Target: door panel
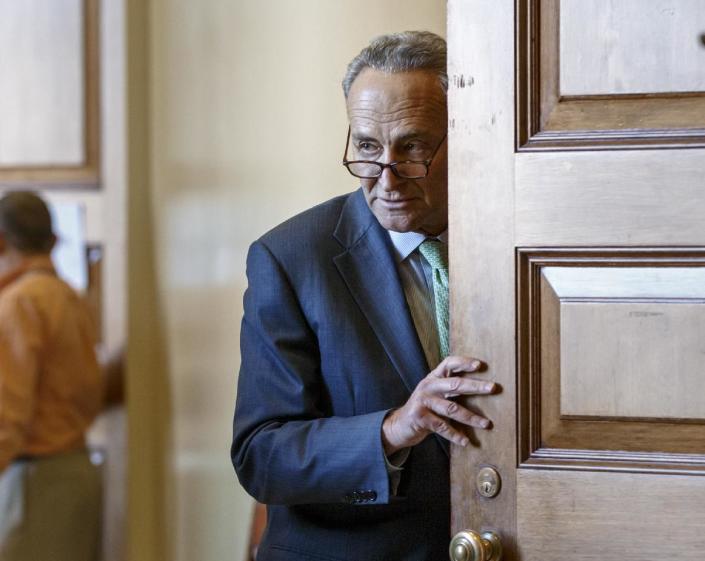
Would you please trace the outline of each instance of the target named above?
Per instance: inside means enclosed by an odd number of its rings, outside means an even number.
[[[705,501],[705,485],[695,485],[692,477],[684,476],[622,473],[609,475],[610,483],[605,485],[605,474],[597,472],[561,472],[520,470],[517,493],[519,558],[523,561],[559,560],[564,561],[604,561],[610,559],[625,561],[640,561],[662,559],[701,561],[705,548],[705,536],[702,518],[681,516],[683,512],[701,512]]]
[[[518,119],[517,138],[519,150],[607,148],[615,146],[660,146],[705,145],[705,42],[705,5],[697,0],[516,0],[516,19]]]
[[[686,302],[662,300],[630,300],[562,301],[560,312],[560,417],[564,419],[591,418],[598,419],[659,419],[705,421],[705,377],[702,372],[705,353],[705,300]],[[671,337],[672,332],[683,334],[674,341]]]
[[[705,545],[705,234],[705,152],[698,143],[705,138],[705,91],[681,97],[682,83],[668,77],[680,71],[673,57],[649,57],[649,49],[628,51],[660,76],[649,83],[656,94],[634,99],[635,81],[620,93],[612,76],[580,76],[586,40],[576,40],[578,18],[590,30],[609,17],[610,33],[590,33],[590,51],[615,54],[615,33],[630,46],[663,28],[657,40],[679,50],[672,18],[683,18],[698,29],[703,3],[690,0],[645,0],[637,4],[662,14],[640,27],[623,13],[637,5],[633,0],[604,1],[598,16],[595,1],[557,0],[449,0],[449,30],[451,336],[452,352],[478,357],[487,363],[486,377],[500,383],[501,393],[466,403],[494,421],[492,430],[471,433],[472,446],[452,449],[452,530],[495,531],[502,539],[506,560],[543,561],[701,559]],[[501,490],[494,499],[481,496],[474,483],[481,467],[495,466],[501,478]],[[560,92],[568,64],[573,88],[584,100]],[[601,56],[588,64],[613,64]],[[559,117],[574,111],[575,121]],[[695,49],[705,61],[705,46]]]
[[[701,49],[700,37],[705,29],[705,4],[700,0],[562,0],[560,4],[560,96],[658,93],[705,91],[705,66]]]
[[[518,361],[519,441],[521,465],[598,468],[604,470],[670,470],[705,473],[705,379],[702,360],[705,355],[705,253],[698,250],[603,248],[521,248],[517,250]]]
[[[598,156],[595,152],[522,153],[515,156],[516,190],[516,211],[513,219],[517,246],[550,245],[705,245],[705,190],[703,186],[705,175],[705,158],[702,150],[624,150],[606,151]]]

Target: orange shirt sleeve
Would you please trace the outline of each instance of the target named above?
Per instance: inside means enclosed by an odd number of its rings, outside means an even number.
[[[0,294],[0,473],[4,470],[14,458],[22,453],[31,421],[36,401],[40,348],[41,350],[42,324],[40,316],[31,299],[25,296],[8,293]]]

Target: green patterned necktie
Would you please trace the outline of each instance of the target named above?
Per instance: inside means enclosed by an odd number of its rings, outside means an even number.
[[[420,252],[432,268],[433,287],[435,304],[436,319],[439,338],[441,357],[443,359],[449,355],[449,292],[448,288],[449,282],[448,269],[447,248],[446,244],[435,239],[426,239],[419,247]]]

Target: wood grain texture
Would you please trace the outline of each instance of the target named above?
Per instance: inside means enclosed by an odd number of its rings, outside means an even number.
[[[705,151],[695,150],[643,151],[612,151],[603,153],[599,159],[589,152],[537,154],[523,153],[516,156],[517,187],[515,217],[516,240],[518,246],[640,245],[644,246],[705,245],[705,222],[702,217],[705,206],[705,191],[702,187],[705,174]]]
[[[642,418],[705,419],[705,378],[702,374],[705,349],[705,267],[573,267],[544,267],[541,273],[560,301],[560,412],[561,416]]]
[[[521,561],[601,561],[616,559],[623,561],[659,561],[666,559],[685,561],[700,561],[705,550],[705,533],[702,528],[705,517],[705,478],[681,476],[557,472],[521,469],[518,475],[518,532]]]
[[[624,334],[611,331],[620,328],[601,317],[591,323],[580,317],[566,318],[565,306],[636,306],[641,313],[645,305],[702,306],[704,291],[702,281],[705,274],[705,251],[694,249],[565,248],[555,249],[519,249],[518,256],[519,428],[520,463],[574,469],[581,467],[588,469],[705,473],[705,427],[700,404],[702,336],[689,330],[677,331],[678,325],[671,325],[667,335],[654,340],[644,331],[632,332],[632,345],[649,348],[644,353],[678,347],[678,356],[670,355],[676,366],[687,359],[678,375],[686,377],[685,386],[646,392],[643,377],[652,385],[673,378],[647,364],[632,374],[640,380],[619,395],[618,389],[629,379],[630,370],[623,368],[610,377],[624,357],[610,354],[610,349]],[[563,400],[568,390],[582,407],[587,402],[592,409],[566,412]],[[594,410],[605,399],[609,404],[622,403],[616,413]],[[566,340],[579,349],[579,356],[566,355]],[[698,306],[695,319],[688,313],[688,321],[700,322],[703,316]],[[624,400],[634,408],[631,416],[625,414]],[[638,314],[628,319],[639,321],[644,318]],[[643,358],[624,353],[637,362]],[[565,375],[571,368],[579,372]],[[671,409],[664,414],[664,404]]]
[[[662,17],[638,26],[629,18],[608,17],[611,12],[620,13],[626,9],[636,9],[635,0],[624,3],[601,3],[600,16],[589,20],[575,15],[585,9],[588,17],[593,2],[583,4],[572,0],[567,4],[554,0],[516,0],[517,22],[516,58],[517,62],[517,148],[521,151],[611,149],[627,147],[705,147],[705,94],[700,87],[699,69],[694,82],[692,72],[672,70],[680,67],[676,55],[680,41],[690,41],[688,50],[694,50],[698,55],[682,63],[700,65],[699,59],[705,56],[697,35],[672,25],[675,17],[689,19],[689,27],[696,26],[704,7],[692,0],[673,6],[673,0],[657,5],[652,1],[645,7],[639,2],[640,21],[650,9],[655,9]],[[657,49],[660,55],[652,60],[636,48],[629,51],[635,70],[645,65],[659,65],[660,70],[653,79],[648,72],[638,76],[642,80],[666,80],[667,88],[655,92],[655,85],[643,91],[633,91],[637,86],[609,87],[591,83],[602,78],[620,83],[624,74],[613,68],[620,37],[631,37],[634,41],[651,41],[656,45],[667,44],[667,48]],[[570,30],[560,31],[561,27],[581,28],[581,32],[600,24],[607,17],[611,31],[590,34],[589,42],[581,41],[579,50],[573,45],[577,41]],[[583,68],[582,59],[602,52],[608,55],[595,57],[597,63],[610,66],[610,70],[596,75]],[[670,84],[664,76],[675,73],[687,77],[694,89],[683,90],[684,86]],[[670,24],[667,32],[656,38],[644,31],[644,27]],[[569,83],[568,90],[562,87],[565,78]],[[576,81],[593,86],[575,85]]]
[[[517,460],[515,448],[515,355],[513,338],[497,337],[499,333],[511,334],[514,329],[514,295],[512,210],[513,206],[514,110],[514,0],[449,0],[448,6],[449,74],[451,85],[449,93],[449,207],[451,327],[451,349],[453,353],[475,356],[489,365],[481,377],[494,380],[503,386],[501,394],[472,400],[471,406],[494,421],[492,431],[473,431],[471,445],[464,449],[453,447],[451,467],[452,502],[452,528],[454,532],[467,528],[478,530],[495,529],[501,534],[507,560],[515,559],[514,473]],[[494,499],[480,498],[473,483],[480,467],[487,464],[496,466],[502,478],[502,492]],[[495,40],[486,41],[488,34]]]
[[[698,254],[693,255],[692,251],[654,249],[652,254],[635,252],[623,254],[612,249],[593,255],[590,263],[583,267],[578,263],[561,262],[563,266],[548,266],[542,267],[541,273],[562,301],[572,300],[609,301],[638,299],[644,301],[664,300],[675,301],[692,300],[699,301],[705,299],[705,269],[698,258]],[[584,253],[572,253],[576,258]],[[647,261],[651,255],[652,262]]]
[[[657,543],[645,548],[640,519],[648,510],[650,535],[674,533],[681,543],[667,552],[672,558],[701,559],[703,540],[692,532],[694,518],[703,528],[702,488],[705,476],[705,424],[698,419],[592,418],[561,416],[561,298],[542,275],[542,268],[695,268],[705,265],[705,227],[703,222],[705,162],[702,149],[672,150],[686,137],[699,143],[697,129],[647,129],[599,131],[587,120],[584,130],[541,131],[543,103],[551,105],[540,89],[558,73],[535,64],[553,51],[544,47],[542,34],[555,27],[539,18],[557,16],[545,12],[550,0],[516,0],[517,59],[505,57],[508,3],[465,2],[457,0],[449,2],[449,36],[451,40],[450,147],[451,318],[454,350],[487,360],[488,374],[503,385],[502,395],[473,402],[496,423],[492,432],[475,434],[474,449],[452,451],[453,529],[496,529],[508,547],[507,559],[525,561],[598,559],[602,561],[662,559]],[[505,485],[496,500],[479,500],[472,483],[481,464],[497,464]],[[506,131],[509,70],[517,76],[515,134]],[[524,154],[522,140],[552,134],[547,152]],[[669,150],[613,150],[647,144]],[[673,477],[675,502],[662,501]],[[613,99],[593,99],[607,111]],[[638,479],[646,484],[635,489],[624,483]],[[516,437],[503,421],[515,422]],[[698,490],[696,501],[690,501],[689,491]],[[582,152],[555,152],[578,147]],[[508,258],[508,252],[516,252],[514,264]],[[520,153],[512,155],[512,140]],[[509,419],[516,405],[519,416]]]
[[[629,140],[646,142],[656,137],[663,143],[669,130],[678,129],[670,133],[673,140],[684,143],[689,139],[688,134],[692,134],[692,142],[700,141],[705,127],[705,93],[691,95],[672,95],[633,97],[627,96],[610,96],[607,100],[603,98],[593,99],[591,95],[580,98],[561,98],[548,113],[543,113],[543,132],[564,133],[574,131],[596,131],[592,137],[605,137],[605,141],[619,138],[618,131],[625,131],[621,136],[622,142]],[[552,137],[544,133],[540,138],[547,139]],[[565,138],[572,138],[566,134]]]
[[[560,366],[560,417],[600,417],[607,422],[611,418],[646,418],[654,420],[679,419],[705,420],[705,299],[693,302],[681,301],[641,302],[635,303],[617,299],[597,302],[561,302]]]
[[[560,101],[560,45],[559,40],[561,1],[557,0],[539,0],[540,15],[537,19],[538,35],[533,39],[538,40],[539,57],[533,61],[537,66],[533,66],[531,79],[535,80],[539,85],[540,99],[538,130],[544,130],[548,120]],[[537,69],[541,75],[536,76]]]
[[[705,4],[700,0],[624,0],[609,2],[602,0],[562,0],[560,12],[560,95],[584,95],[705,91],[705,50],[698,38],[705,28]]]

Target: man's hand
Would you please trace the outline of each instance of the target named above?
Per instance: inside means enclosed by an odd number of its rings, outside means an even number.
[[[388,456],[401,449],[413,446],[421,442],[431,433],[436,433],[456,444],[466,446],[469,441],[465,434],[452,426],[450,420],[466,426],[487,429],[490,425],[490,421],[468,410],[449,398],[464,395],[484,395],[493,393],[497,387],[494,383],[470,378],[467,374],[479,371],[481,363],[478,359],[456,356],[448,356],[419,383],[405,405],[391,412],[384,421],[382,427],[382,438],[385,452]]]

